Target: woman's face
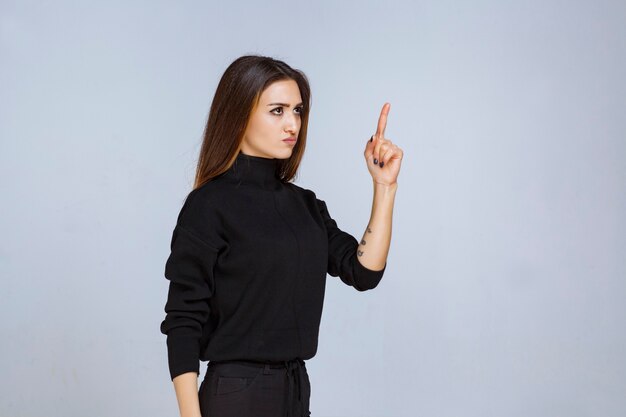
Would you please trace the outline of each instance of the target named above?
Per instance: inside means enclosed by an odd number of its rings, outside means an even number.
[[[286,159],[290,157],[298,136],[301,125],[302,100],[297,83],[292,79],[273,82],[262,93],[257,107],[253,110],[241,144],[241,150],[244,154],[269,158]],[[292,141],[284,141],[288,138],[292,138]]]

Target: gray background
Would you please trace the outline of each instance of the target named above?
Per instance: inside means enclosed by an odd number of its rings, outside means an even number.
[[[0,295],[0,416],[178,416],[174,391],[167,372],[165,336],[159,333],[167,287],[163,272],[176,215],[192,181],[204,123],[218,79],[231,61],[247,52],[271,55],[305,71],[312,83],[313,101],[308,148],[297,182],[323,198],[340,227],[359,238],[367,224],[373,192],[362,152],[385,101],[392,103],[386,135],[405,151],[394,213],[393,238],[385,277],[377,289],[362,294],[329,276],[318,353],[308,364],[312,385],[311,411],[318,417],[622,416],[626,414],[626,186],[626,4],[622,1],[507,1],[307,2],[53,2],[1,1],[0,6],[0,184],[1,188]]]

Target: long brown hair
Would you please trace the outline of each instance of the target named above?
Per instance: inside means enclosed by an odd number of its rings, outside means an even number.
[[[302,71],[294,69],[282,61],[269,57],[257,55],[246,55],[238,58],[229,65],[218,84],[209,113],[197,166],[194,187],[196,189],[229,169],[237,157],[250,116],[258,104],[262,92],[275,81],[291,79],[297,83],[303,103],[301,113],[301,126],[297,140],[291,155],[288,159],[281,160],[277,168],[277,174],[281,181],[286,182],[290,181],[295,177],[305,149],[309,114],[311,102],[311,94],[308,79]]]

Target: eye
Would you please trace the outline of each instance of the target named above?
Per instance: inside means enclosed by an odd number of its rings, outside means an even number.
[[[271,110],[271,112],[276,112],[274,111],[280,110],[280,113],[273,113],[278,115],[281,114],[282,114],[282,107],[278,107],[276,108]]]
[[[298,110],[298,113],[296,114],[300,114],[298,115],[302,114],[303,110],[303,106],[298,106],[300,107],[297,107],[293,110]]]

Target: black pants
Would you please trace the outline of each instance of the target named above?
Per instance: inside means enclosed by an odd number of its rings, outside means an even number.
[[[309,409],[309,402],[311,390],[309,379],[304,360],[299,359],[289,361],[277,362],[230,361],[215,362],[210,360],[204,379],[199,387],[199,397],[202,417],[307,417],[311,415]]]

